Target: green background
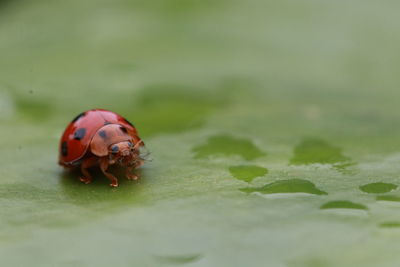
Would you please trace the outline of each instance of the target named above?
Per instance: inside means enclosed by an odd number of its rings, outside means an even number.
[[[4,1],[0,3],[0,261],[3,266],[268,266],[276,267],[398,266],[400,261],[400,163],[399,120],[400,20],[398,14],[400,3],[395,1],[237,0],[134,0]],[[152,157],[140,171],[140,182],[130,182],[120,178],[120,188],[110,189],[106,179],[97,171],[93,184],[83,185],[76,179],[77,173],[65,173],[57,164],[59,138],[68,122],[79,113],[90,108],[105,108],[120,113],[136,125]]]

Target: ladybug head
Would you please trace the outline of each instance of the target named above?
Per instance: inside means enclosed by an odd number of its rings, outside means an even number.
[[[124,141],[111,145],[109,148],[109,154],[116,156],[125,157],[130,155],[135,149],[133,144],[129,141]]]
[[[117,143],[113,144],[109,147],[109,151],[110,161],[113,162],[118,162],[123,165],[127,165],[132,164],[130,163],[137,160],[140,158],[139,151],[139,147],[141,143],[141,141],[134,145],[131,141],[124,141]]]

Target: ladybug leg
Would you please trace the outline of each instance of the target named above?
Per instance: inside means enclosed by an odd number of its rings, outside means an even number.
[[[92,177],[89,172],[88,169],[96,164],[97,160],[95,157],[93,157],[84,160],[81,165],[81,171],[83,175],[83,176],[80,177],[80,181],[86,184],[88,184],[92,181]]]
[[[109,161],[107,157],[102,157],[100,161],[100,168],[105,176],[109,179],[111,180],[111,182],[110,186],[113,187],[118,187],[118,182],[117,178],[113,175],[111,173],[107,172],[107,170],[109,166]]]
[[[138,168],[144,164],[144,160],[138,160],[136,161],[135,161],[134,165],[130,166],[129,165],[126,169],[126,178],[129,180],[137,180],[139,179],[138,175],[133,174],[131,173],[133,169]]]
[[[136,175],[131,173],[134,168],[135,168],[135,164],[134,166],[128,167],[126,169],[126,178],[129,180],[137,180],[140,178]]]

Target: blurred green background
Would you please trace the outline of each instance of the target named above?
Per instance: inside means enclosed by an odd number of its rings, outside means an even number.
[[[3,266],[268,266],[276,267],[397,266],[400,260],[400,195],[398,191],[400,167],[399,117],[400,21],[398,14],[400,3],[395,1],[348,1],[178,0],[50,1],[2,0],[0,4],[0,120],[1,124],[0,183],[0,261]],[[58,141],[69,120],[81,112],[92,108],[104,108],[120,113],[136,125],[153,158],[140,171],[142,179],[138,182],[121,181],[119,189],[109,189],[107,180],[98,172],[92,185],[84,185],[75,179],[77,174],[65,173],[57,164]]]

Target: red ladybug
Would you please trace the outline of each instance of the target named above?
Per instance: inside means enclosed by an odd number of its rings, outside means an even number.
[[[116,177],[107,171],[109,166],[117,164],[126,168],[126,177],[131,180],[138,180],[137,176],[131,173],[132,170],[141,166],[145,161],[141,158],[139,149],[145,145],[138,135],[137,131],[131,123],[121,116],[113,112],[101,109],[93,109],[80,114],[68,125],[61,138],[59,152],[59,164],[66,168],[73,169],[80,167],[82,174],[80,180],[86,184],[90,183],[93,179],[87,169],[98,164],[102,171],[111,181],[110,187],[118,187],[118,181]]]

